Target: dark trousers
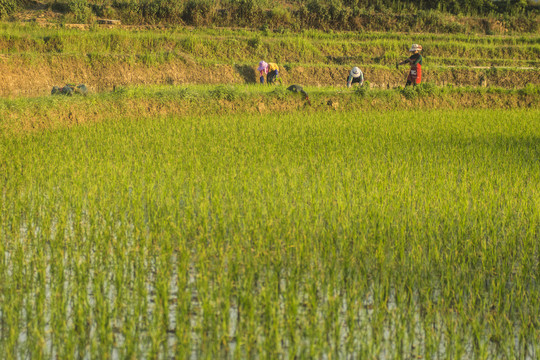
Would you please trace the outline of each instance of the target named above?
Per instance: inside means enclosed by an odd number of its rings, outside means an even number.
[[[417,85],[417,83],[412,81],[409,79],[408,79],[405,86],[409,86],[412,85],[413,87]]]
[[[278,77],[278,71],[276,70],[272,70],[274,71],[270,71],[267,76],[267,83],[269,84],[273,84],[276,79],[277,75]]]

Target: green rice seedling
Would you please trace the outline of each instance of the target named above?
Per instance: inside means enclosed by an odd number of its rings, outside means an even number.
[[[0,180],[0,249],[4,255],[0,258],[0,349],[9,354],[104,356],[136,357],[239,356],[255,357],[314,356],[435,356],[453,358],[509,354],[514,345],[497,339],[510,338],[514,327],[523,349],[533,347],[537,338],[538,286],[529,275],[537,272],[538,197],[535,185],[538,174],[536,137],[539,133],[537,109],[501,110],[418,110],[413,117],[401,111],[364,110],[360,111],[298,111],[268,115],[241,112],[227,115],[205,114],[146,119],[125,117],[106,122],[0,138],[0,163],[5,174]],[[179,88],[133,89],[136,100],[158,93],[174,98]],[[210,87],[189,87],[197,97],[211,99]],[[97,102],[119,96],[113,94],[93,99]],[[262,95],[247,87],[239,92]],[[331,93],[331,89],[321,89],[320,96]]]

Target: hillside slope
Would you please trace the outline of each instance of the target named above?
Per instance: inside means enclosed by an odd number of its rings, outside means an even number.
[[[116,86],[160,84],[248,84],[257,82],[256,64],[262,59],[279,63],[282,82],[318,86],[344,86],[347,74],[352,66],[360,66],[372,87],[391,88],[404,85],[408,70],[406,66],[396,69],[395,64],[406,57],[411,43],[421,43],[424,47],[424,81],[440,85],[469,86],[496,86],[508,88],[517,88],[540,83],[540,37],[536,35],[502,36],[363,32],[326,32],[320,31],[280,32],[239,29],[197,29],[189,27],[158,29],[92,27],[88,29],[58,27],[45,28],[40,26],[4,24],[4,29],[0,36],[0,96],[30,96],[48,94],[53,86],[68,83],[85,83],[94,91],[110,90]]]

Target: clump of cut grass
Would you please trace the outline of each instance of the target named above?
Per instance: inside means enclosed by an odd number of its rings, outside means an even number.
[[[413,99],[417,97],[433,96],[439,94],[441,90],[435,84],[431,83],[422,83],[415,86],[407,86],[400,90],[400,93],[407,99]]]
[[[362,86],[359,86],[354,89],[355,94],[359,96],[360,97],[366,97],[370,95],[370,83],[367,81],[366,80]]]

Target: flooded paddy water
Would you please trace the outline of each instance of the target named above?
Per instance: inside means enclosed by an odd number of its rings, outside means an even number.
[[[231,358],[406,359],[536,359],[539,353],[539,263],[540,199],[536,185],[540,179],[538,110],[504,110],[421,111],[412,118],[400,112],[320,113],[128,120],[1,139],[2,171],[0,183],[0,352],[14,359],[40,358],[181,359]]]

